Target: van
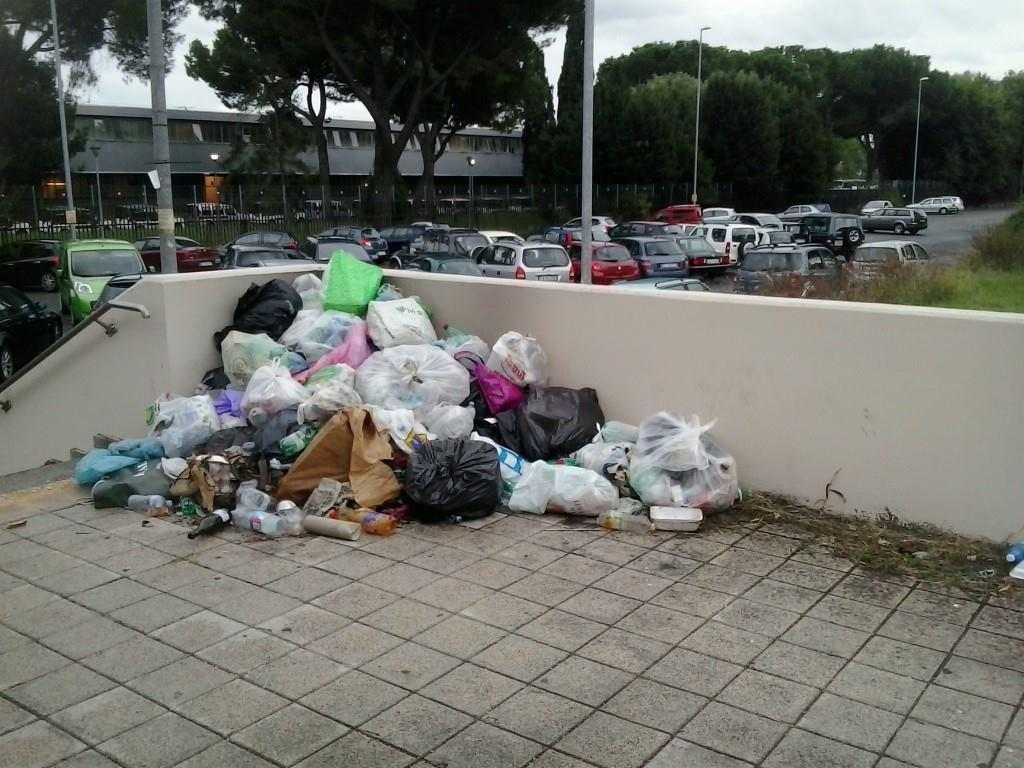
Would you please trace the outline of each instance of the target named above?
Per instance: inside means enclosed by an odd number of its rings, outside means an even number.
[[[708,224],[706,238],[713,248],[721,257],[723,267],[735,266],[739,262],[741,245],[755,243],[759,240],[760,229],[746,224],[727,223],[729,224]]]
[[[131,243],[118,240],[77,240],[68,242],[62,248],[58,275],[61,309],[63,314],[70,314],[74,323],[78,323],[92,312],[93,307],[110,278],[125,274],[142,274],[147,271],[140,254]]]
[[[682,224],[699,224],[702,220],[702,210],[700,206],[696,205],[672,205],[657,211],[653,216],[649,217],[648,221],[655,221],[673,225]]]

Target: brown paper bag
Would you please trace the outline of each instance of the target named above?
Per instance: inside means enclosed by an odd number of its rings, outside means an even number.
[[[350,482],[358,504],[365,507],[375,507],[397,497],[402,490],[392,471],[382,462],[393,457],[390,439],[376,428],[368,410],[361,407],[348,407],[330,419],[296,461],[278,486],[277,498],[303,504],[324,477]]]

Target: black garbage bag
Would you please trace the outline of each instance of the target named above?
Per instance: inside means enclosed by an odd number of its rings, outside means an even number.
[[[251,285],[237,302],[232,323],[213,336],[218,349],[228,333],[234,330],[255,334],[265,333],[276,341],[293,322],[297,313],[303,306],[301,298],[296,290],[286,280],[274,279],[261,286],[256,284]]]
[[[457,438],[429,442],[411,455],[406,476],[405,496],[414,517],[425,522],[437,522],[454,515],[469,518],[485,517],[493,512],[500,502],[501,481],[497,451],[492,445],[476,440]]]
[[[519,409],[498,414],[497,418],[501,436],[500,443],[531,461],[556,459],[568,456],[594,439],[599,427],[605,420],[596,392],[593,388],[572,389],[560,387],[545,387],[530,390],[527,399]]]
[[[209,390],[222,390],[228,387],[231,383],[229,378],[226,374],[223,367],[217,367],[206,372],[201,380],[201,384]]]
[[[253,441],[255,430],[251,427],[231,427],[215,431],[206,443],[205,451],[209,454],[216,455],[222,454],[229,448],[242,445],[247,442]]]
[[[171,481],[163,471],[160,458],[141,462],[135,466],[121,470],[98,482],[93,486],[92,493],[95,509],[101,509],[126,506],[130,495],[152,495],[169,496]]]

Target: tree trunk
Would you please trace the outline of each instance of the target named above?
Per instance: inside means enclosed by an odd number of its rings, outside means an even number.
[[[435,180],[435,170],[436,158],[434,146],[435,131],[429,131],[419,134],[420,149],[423,169],[419,187],[420,191],[417,201],[422,203],[422,214],[425,220],[433,221],[437,214],[437,198]]]
[[[392,222],[393,212],[393,201],[395,182],[397,171],[397,155],[389,138],[387,144],[382,143],[379,134],[375,148],[373,178],[373,225],[378,229],[389,226]]]
[[[332,212],[331,203],[330,170],[327,139],[321,123],[317,132],[317,147],[319,176],[320,182],[322,206],[320,215],[324,218],[330,217]]]

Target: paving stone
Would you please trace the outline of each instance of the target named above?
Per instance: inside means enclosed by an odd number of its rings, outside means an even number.
[[[456,615],[450,617],[421,633],[414,638],[417,643],[461,659],[468,659],[507,635],[504,630]]]
[[[871,636],[869,633],[805,616],[796,623],[781,638],[791,643],[845,658],[852,658]]]
[[[764,579],[744,594],[743,598],[758,603],[776,608],[803,613],[812,607],[822,596],[820,592],[794,585],[770,579]]]
[[[559,550],[543,547],[529,541],[521,541],[507,549],[495,554],[494,559],[532,570],[536,570],[544,567],[563,557],[565,553]]]
[[[496,590],[476,584],[449,577],[443,577],[412,593],[410,597],[424,603],[453,612],[460,611],[494,594]]]
[[[941,685],[1009,704],[1017,705],[1024,694],[1024,674],[975,661],[954,656],[941,668],[935,680]]]
[[[120,578],[117,580],[88,590],[71,597],[74,601],[93,610],[103,613],[109,613],[123,607],[157,594],[157,591],[130,579]]]
[[[650,601],[655,605],[705,618],[710,618],[728,605],[736,598],[722,592],[706,589],[685,583],[681,583],[668,588]]]
[[[311,709],[351,726],[358,726],[397,703],[409,695],[407,691],[357,670],[345,674],[301,699],[301,703]]]
[[[755,669],[818,688],[824,688],[845,664],[844,660],[834,656],[779,640],[767,648],[751,665]]]
[[[828,594],[809,610],[808,616],[854,629],[870,632],[874,631],[885,620],[889,613],[889,609]]]
[[[97,561],[97,565],[122,575],[133,576],[170,562],[175,558],[152,548],[138,545],[127,550],[105,559]]]
[[[786,583],[823,592],[827,591],[844,578],[844,573],[803,562],[789,560],[771,573],[772,580]]]
[[[530,768],[590,768],[590,765],[574,757],[552,750],[548,750],[536,758],[530,764]],[[417,766],[414,768],[425,768],[422,766]]]
[[[656,548],[660,551],[703,562],[707,562],[725,551],[729,546],[702,536],[679,536],[663,543]]]
[[[912,717],[993,741],[1001,740],[1006,727],[1014,713],[1013,707],[969,694],[936,685],[929,685],[911,713]]]
[[[231,601],[215,605],[212,610],[217,613],[247,625],[255,625],[285,613],[301,605],[300,600],[278,593],[266,588],[256,588],[249,585],[248,589]]]
[[[849,574],[832,591],[833,595],[889,608],[895,608],[910,591],[909,587],[875,578],[856,574]]]
[[[580,530],[568,530],[561,528],[552,528],[535,534],[531,539],[533,543],[567,552],[573,552],[585,546],[595,540],[604,537],[605,533],[603,530],[586,531]],[[571,524],[571,520],[566,520]]]
[[[300,566],[284,558],[268,556],[262,557],[253,557],[248,561],[225,570],[226,575],[259,586],[263,586],[298,571]]]
[[[52,764],[56,761],[69,756],[85,748],[84,744],[62,732],[48,723],[41,721],[36,721],[8,733],[0,738],[0,757],[5,765],[20,768],[43,768]]]
[[[256,591],[251,583],[225,575],[220,575],[210,579],[196,582],[186,585],[175,592],[176,596],[189,602],[211,609],[245,623],[251,623],[248,617],[237,616],[233,613],[239,605],[245,605],[242,599],[248,594]],[[275,593],[270,593],[276,597],[285,598]],[[261,620],[269,617],[264,616]]]
[[[305,649],[298,649],[248,673],[246,678],[264,688],[291,699],[298,699],[332,681],[347,671],[346,667],[322,656]]]
[[[341,617],[334,613],[313,605],[300,605],[292,610],[259,624],[260,628],[281,638],[300,645],[305,645],[340,629],[349,623],[348,619]]]
[[[310,649],[322,654],[351,668],[358,668],[385,652],[402,644],[401,639],[371,627],[357,623],[353,623],[311,644]]]
[[[608,624],[614,624],[642,605],[641,601],[593,587],[589,587],[572,596],[559,606],[559,610],[577,615],[590,620]]]
[[[903,716],[865,704],[833,695],[826,692],[818,698],[799,722],[800,728],[871,751],[878,752],[884,749],[903,721]]]
[[[228,569],[247,561],[252,557],[252,549],[232,543],[227,543],[210,550],[199,553],[192,559],[199,565],[222,573]]]
[[[817,689],[757,671],[747,669],[733,680],[717,698],[717,700],[776,720],[795,723],[819,693]]]
[[[624,688],[602,707],[602,710],[625,719],[672,734],[676,732],[707,703],[708,699],[650,680],[641,678],[635,680]]]
[[[288,540],[280,551],[276,552],[275,556],[281,557],[302,565],[316,565],[338,555],[342,548],[347,544],[354,544],[359,542],[344,542],[324,537],[308,537]]]
[[[645,677],[707,697],[715,697],[734,678],[743,670],[740,666],[681,648],[677,648],[670,652],[645,673]]]
[[[684,648],[720,658],[738,664],[748,664],[772,643],[771,638],[716,622],[710,621],[689,635],[680,645]]]
[[[35,715],[0,697],[0,735],[23,726],[31,722],[36,719]]]
[[[899,674],[906,675],[927,682],[932,678],[945,658],[944,654],[928,649],[888,638],[875,636],[871,638],[854,659],[855,661]]]
[[[991,768],[1020,768],[1024,763],[1024,750],[1004,746],[1000,750]]]
[[[352,619],[358,619],[390,604],[400,599],[396,594],[360,583],[354,582],[341,587],[326,594],[312,601],[314,605]]]
[[[472,722],[472,718],[451,708],[417,695],[411,695],[378,715],[362,726],[362,731],[414,754],[426,754]],[[426,722],[430,727],[423,727]]]
[[[516,635],[508,635],[472,658],[472,662],[525,682],[532,681],[567,657],[567,653],[542,643]]]
[[[16,685],[30,681],[69,664],[68,659],[35,643],[27,643],[18,646],[4,654],[0,655],[0,690],[6,690]]]
[[[610,537],[603,537],[594,540],[577,550],[576,554],[596,560],[618,566],[622,566],[645,554],[647,549],[622,542]]]
[[[80,559],[61,552],[47,549],[31,557],[23,558],[12,561],[0,560],[0,562],[4,562],[4,570],[11,574],[30,581],[35,581],[66,572],[76,567],[85,564]],[[4,554],[0,554],[1,559]]]
[[[187,653],[194,653],[246,629],[245,625],[208,610],[204,610],[153,632],[152,637]]]
[[[957,643],[964,631],[964,626],[936,620],[897,610],[889,617],[877,631],[877,634],[887,637],[945,652],[951,650]]]
[[[1019,747],[1024,748],[1024,709],[1018,709],[1016,714],[1005,736],[1005,741],[1009,744]]]
[[[458,570],[453,574],[457,579],[496,590],[505,588],[529,575],[532,571],[504,562],[491,559],[483,559]]]
[[[633,679],[633,675],[580,657],[572,656],[560,663],[540,677],[536,682],[536,686],[594,707],[598,706],[615,694]]]
[[[851,662],[836,677],[828,687],[829,691],[861,702],[903,714],[908,713],[925,686],[922,682],[903,676]]]
[[[992,606],[983,606],[972,622],[972,627],[1018,639],[1024,639],[1024,612]]]
[[[504,592],[550,607],[554,607],[582,590],[582,585],[543,573],[535,572],[506,588]]]
[[[145,633],[149,633],[197,613],[204,609],[168,594],[157,594],[119,609],[110,614],[112,618]]]
[[[487,623],[511,631],[516,629],[539,617],[547,611],[546,606],[508,594],[500,593],[488,597],[469,607],[463,609],[460,614],[466,617]]]
[[[222,685],[232,679],[232,675],[191,656],[182,659],[132,681],[128,684],[132,689],[172,709],[177,709],[192,699]]]
[[[177,768],[273,768],[273,764],[228,741],[220,741],[178,765]]]
[[[753,631],[759,634],[774,637],[781,635],[800,618],[799,614],[742,598],[738,598],[713,617],[713,620],[727,624],[733,627]]]
[[[787,558],[800,550],[803,544],[800,540],[785,536],[776,535],[762,529],[752,533],[737,542],[735,546],[782,558]]]
[[[793,729],[786,735],[767,760],[763,764],[764,768],[872,768],[877,756],[866,751],[797,729]]]
[[[20,586],[23,586],[27,584],[24,580],[0,571],[0,593],[8,591]],[[43,590],[46,591],[53,591],[51,590]]]
[[[288,700],[243,680],[235,679],[204,694],[190,701],[187,706],[187,713],[190,719],[194,720],[225,737],[254,723],[265,718],[289,704]]]
[[[8,689],[5,695],[19,704],[42,715],[50,715],[115,687],[111,681],[80,665],[70,664],[31,681]]]
[[[448,575],[468,566],[481,559],[481,555],[452,547],[439,545],[431,547],[407,559],[407,564],[438,573]]]
[[[545,744],[552,744],[585,719],[594,710],[582,704],[532,686],[528,686],[504,701],[483,718],[488,723],[499,726],[507,730]]]
[[[545,573],[583,585],[589,585],[609,574],[615,570],[615,566],[578,555],[574,554],[569,554],[542,568],[541,572]]]
[[[580,656],[622,670],[636,674],[641,673],[672,649],[671,644],[638,635],[618,629],[612,628],[603,633],[577,651]]]
[[[116,580],[121,577],[108,570],[92,564],[84,563],[84,564],[50,576],[34,580],[39,587],[63,596],[75,595],[93,588]]]
[[[617,628],[675,645],[703,623],[703,619],[650,604],[643,604],[616,624]]]
[[[24,644],[34,642],[30,639],[0,624],[0,655]]]
[[[157,717],[166,711],[163,707],[123,687],[119,687],[86,700],[60,712],[52,717],[54,723],[83,741],[93,745],[106,740],[133,727]]]
[[[403,563],[398,563],[386,568],[375,572],[361,579],[362,583],[405,596],[423,587],[440,577],[437,573]]]
[[[637,600],[647,601],[673,584],[672,580],[627,568],[621,568],[615,572],[601,579],[594,584],[594,588]]]
[[[988,765],[995,753],[996,745],[978,738],[930,724],[907,720],[900,729],[886,750],[886,754],[926,768],[964,768],[968,766]]]
[[[854,563],[847,559],[835,556],[824,547],[812,545],[802,551],[797,553],[792,556],[792,560],[808,564],[832,569],[837,571],[848,572],[854,567]]]
[[[204,660],[237,674],[242,674],[288,653],[295,649],[294,645],[260,630],[249,628],[205,648],[196,655]]]
[[[166,713],[158,717],[121,734],[99,745],[98,750],[123,763],[139,768],[169,768],[217,742],[217,737],[205,729],[173,713]]]
[[[433,763],[443,765],[449,768],[515,768],[529,764],[542,749],[540,745],[516,735],[483,723],[477,722],[430,754],[429,758]]]
[[[705,564],[681,580],[682,583],[726,593],[737,597],[756,584],[759,580],[757,576],[710,564]]]
[[[525,513],[509,515],[487,526],[487,531],[496,534],[507,536],[512,538],[525,540],[530,538],[539,532],[554,527],[557,520],[552,516],[545,515],[541,516]]]
[[[593,714],[558,743],[557,748],[606,768],[637,768],[644,765],[670,738],[664,733],[600,712]]]
[[[298,704],[292,704],[238,732],[231,737],[233,741],[279,764],[290,765],[315,752],[346,733],[348,729],[340,724]]]
[[[141,637],[140,633],[104,617],[98,616],[95,618],[51,634],[42,639],[43,644],[64,655],[77,660],[106,649],[123,642]]]
[[[665,746],[652,761],[647,764],[647,768],[750,768],[750,764],[706,749],[700,746],[681,739],[675,739]]]
[[[758,576],[766,576],[784,562],[784,558],[736,547],[731,547],[714,558],[710,562],[715,565],[733,570]]]
[[[17,613],[3,619],[8,627],[30,637],[38,639],[99,617],[94,612],[70,601],[60,598],[45,603],[29,610]]]
[[[408,755],[382,742],[356,732],[350,732],[299,763],[297,768],[336,768],[341,765],[347,768],[401,768],[409,764],[412,760]],[[419,765],[430,767],[424,763]]]
[[[606,629],[605,625],[557,609],[553,609],[518,630],[518,634],[570,652],[581,647]]]
[[[454,658],[411,642],[407,642],[365,664],[361,668],[368,673],[412,691],[418,690],[457,666],[459,662]]]
[[[52,768],[118,768],[118,766],[106,757],[95,751],[89,750],[77,754],[55,764]]]
[[[435,545],[418,538],[400,535],[385,537],[367,537],[366,544],[362,547],[361,551],[385,557],[397,562],[407,560],[425,551],[433,549]]]
[[[341,588],[350,583],[348,579],[326,571],[311,567],[306,567],[298,570],[286,576],[266,584],[266,588],[306,602],[311,601],[328,593]]]
[[[700,567],[701,562],[658,550],[651,550],[630,562],[628,568],[648,573],[674,581],[682,578]]]
[[[716,702],[711,702],[683,728],[679,735],[687,740],[726,754],[756,763],[761,761],[770,751],[786,731],[786,725]]]
[[[459,666],[420,690],[420,694],[477,717],[481,716],[523,687],[521,682],[469,663]]]
[[[216,575],[214,571],[184,560],[172,562],[137,575],[134,579],[155,589],[168,592],[173,592],[177,589],[191,583],[198,581],[212,578]],[[179,530],[176,526],[175,530]]]
[[[917,588],[903,600],[900,606],[900,610],[935,620],[964,625],[968,624],[980,607],[977,603],[958,597],[948,596]]]
[[[1019,672],[1024,672],[1024,641],[1016,640],[1004,636],[972,629],[968,629],[956,646],[954,651],[956,655],[1015,670]]]

